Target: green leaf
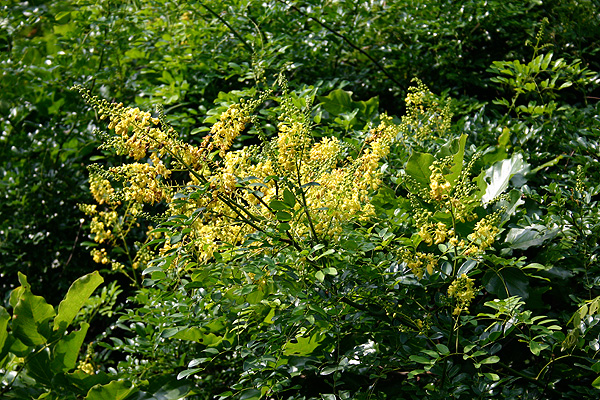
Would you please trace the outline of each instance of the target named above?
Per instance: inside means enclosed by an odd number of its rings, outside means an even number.
[[[538,356],[542,350],[543,350],[549,347],[547,344],[541,344],[533,340],[532,339],[529,343],[529,348],[533,355]]]
[[[523,228],[511,228],[506,237],[505,241],[511,248],[516,249],[525,250],[531,247],[542,245],[545,242],[553,238],[560,232],[560,228],[548,229],[545,225],[534,224]]]
[[[487,373],[483,373],[484,376],[489,379],[493,381],[498,381],[500,379],[499,375],[498,375],[494,373],[489,373],[489,372]]]
[[[3,357],[2,356],[2,350],[8,336],[7,326],[10,319],[10,315],[4,307],[0,306],[0,361]]]
[[[315,277],[321,282],[323,282],[325,278],[325,274],[320,270],[316,272]]]
[[[58,313],[54,321],[53,329],[55,330],[59,329],[63,331],[69,326],[75,317],[94,291],[104,280],[96,270],[94,272],[86,275],[76,280],[69,289],[65,297],[58,306]]]
[[[256,389],[247,389],[242,392],[243,393],[239,396],[240,400],[257,400],[261,398],[261,391],[260,391]]]
[[[138,390],[131,382],[127,381],[117,380],[104,385],[97,385],[91,388],[84,400],[124,400],[132,394],[137,392]]]
[[[82,345],[90,325],[86,323],[82,323],[80,330],[72,332],[61,339],[56,345],[53,350],[53,357],[51,363],[52,370],[55,372],[65,372],[75,368],[76,362]]]
[[[295,338],[295,343],[288,342],[284,345],[284,349],[283,354],[288,356],[292,355],[299,356],[307,356],[313,353],[320,345],[327,336],[317,331],[308,337],[303,337],[299,336]]]
[[[442,344],[436,344],[436,347],[438,351],[441,355],[446,355],[450,354],[450,350],[449,349],[446,345]]]
[[[379,101],[377,97],[373,97],[367,101],[352,101],[352,92],[341,89],[332,90],[327,96],[318,97],[324,109],[333,116],[338,116],[342,114],[350,114],[358,110],[355,117],[351,119],[351,124],[353,125],[357,124],[360,120],[367,120],[373,117],[377,113],[379,106]]]
[[[286,210],[292,208],[282,201],[278,200],[272,200],[269,204],[270,208],[275,211],[279,211]]]
[[[190,327],[179,331],[172,334],[171,336],[176,339],[192,341],[198,342],[203,344],[207,346],[215,346],[219,344],[223,341],[223,337],[216,335],[213,333],[208,333],[196,327]]]
[[[42,350],[36,353],[27,361],[26,368],[29,375],[36,380],[38,385],[50,385],[55,374],[52,370],[50,364],[50,352],[48,348],[43,348]]]
[[[409,176],[413,179],[422,187],[429,187],[430,182],[431,170],[428,168],[433,164],[434,158],[432,154],[426,153],[414,152],[409,159],[406,166],[405,171]]]
[[[292,217],[292,216],[289,212],[285,211],[277,211],[276,213],[276,217],[278,221],[284,222],[291,221]]]
[[[431,364],[435,361],[428,358],[422,356],[416,355],[412,355],[408,358],[412,361],[422,364]]]
[[[292,208],[294,207],[296,203],[296,199],[294,195],[290,190],[286,188],[283,192],[284,203],[288,205],[291,209]]]
[[[71,15],[71,11],[60,11],[62,12],[58,12],[55,16],[55,20],[60,22],[60,20],[61,20],[67,16],[69,16]]]
[[[526,300],[529,296],[529,281],[527,277],[519,268],[505,268],[499,271],[488,271],[484,276],[482,280],[487,291],[496,295],[501,298],[505,298],[511,296],[518,296]]]
[[[9,303],[14,309],[16,306],[22,294],[31,289],[31,286],[28,284],[26,276],[20,272],[18,272],[18,280],[21,285],[13,290],[10,295]]]
[[[277,228],[280,233],[284,233],[289,230],[291,229],[291,225],[289,223],[285,222],[281,222],[278,226]]]
[[[497,356],[491,356],[481,361],[478,362],[481,364],[492,364],[496,363],[500,361],[500,358]]]
[[[499,161],[493,165],[487,170],[479,176],[478,181],[480,188],[485,189],[481,199],[484,204],[486,204],[490,202],[502,193],[508,186],[511,178],[518,173],[525,174],[529,169],[529,164],[523,161],[523,156],[520,154],[514,154],[512,158]]]
[[[469,135],[463,134],[460,137],[448,142],[448,144],[441,148],[437,155],[436,155],[438,159],[445,157],[451,156],[453,161],[450,170],[451,172],[444,177],[452,184],[454,183],[459,176],[462,170],[463,166],[464,152],[467,136]]]
[[[600,376],[599,376],[592,382],[592,386],[597,389],[600,389]]]
[[[56,315],[53,307],[47,303],[43,297],[34,295],[27,289],[21,296],[14,310],[12,325],[12,329],[14,336],[27,345],[34,346],[46,343],[49,338],[49,332],[43,332],[47,329],[46,325],[50,319]]]

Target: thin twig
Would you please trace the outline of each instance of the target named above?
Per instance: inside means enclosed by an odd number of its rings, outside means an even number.
[[[199,4],[210,13],[218,19],[237,37],[248,50],[250,53],[254,53],[254,49],[252,47],[228,22],[217,13],[208,6],[201,2]]]
[[[349,46],[358,51],[365,56],[382,72],[393,82],[400,87],[404,86],[389,73],[385,69],[378,61],[365,51],[356,45],[349,39],[345,36],[332,28],[325,23],[307,14],[294,5],[290,4],[284,0],[276,0],[281,3],[286,5],[303,16],[315,22],[324,28],[340,38],[349,45]]]

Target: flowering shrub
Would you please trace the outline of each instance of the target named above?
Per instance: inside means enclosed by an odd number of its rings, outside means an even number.
[[[99,135],[103,165],[91,165],[89,185],[94,204],[79,204],[88,217],[91,259],[115,281],[97,297],[90,294],[102,280],[96,273],[77,281],[57,310],[33,294],[24,275],[0,312],[0,392],[10,398],[131,399],[228,398],[246,399],[505,398],[594,397],[599,386],[598,250],[597,155],[598,106],[565,104],[564,89],[598,82],[597,76],[576,61],[563,63],[544,51],[539,34],[530,64],[516,60],[494,63],[490,71],[499,75],[493,79],[516,93],[495,103],[509,107],[503,116],[479,103],[455,102],[433,93],[419,80],[407,93],[403,117],[380,114],[378,98],[358,101],[335,83],[291,89],[281,77],[270,87],[265,79],[257,79],[261,88],[219,94],[217,108],[173,112],[179,100],[200,89],[184,80],[184,66],[166,61],[151,66],[162,75],[162,85],[151,93],[173,106],[166,117],[159,106],[155,114],[99,99],[82,87],[76,87],[109,129]],[[178,9],[172,22],[180,28],[175,36],[161,35],[173,54],[204,37],[191,29],[201,14]],[[369,53],[388,50],[355,46],[367,37],[345,36],[322,23],[309,8],[277,0],[277,5],[306,17],[374,62]],[[253,59],[253,66],[228,63],[245,82],[258,76],[268,63]],[[122,276],[131,280],[127,300],[115,305]],[[231,23],[226,25],[239,47],[253,48]],[[515,15],[535,7],[534,3],[501,9],[503,15]],[[88,323],[97,314],[116,319],[100,328]],[[420,13],[446,13],[454,7],[439,4]],[[375,62],[370,66],[393,81],[390,69]],[[205,116],[210,127],[195,127],[193,116]],[[225,19],[204,2],[200,7],[221,22]],[[84,345],[86,331],[95,330],[95,340]],[[259,31],[269,18],[262,16],[253,24]],[[126,58],[145,59],[144,53],[127,52]],[[153,18],[149,26],[161,26],[167,19]],[[482,19],[466,30],[477,34]],[[464,116],[453,123],[453,110]],[[79,321],[80,331],[66,330]],[[333,2],[329,9],[352,2]]]
[[[500,362],[499,351],[512,340],[510,328],[497,335],[505,314],[481,313],[483,305],[499,308],[508,296],[525,295],[517,286],[523,270],[539,268],[495,255],[506,243],[504,225],[518,216],[523,203],[519,189],[507,191],[511,178],[524,176],[530,168],[520,153],[508,154],[506,131],[493,151],[466,151],[467,134],[450,139],[450,102],[437,99],[421,81],[408,92],[406,116],[398,120],[383,114],[368,123],[359,144],[313,122],[320,115],[311,95],[301,101],[280,76],[277,85],[227,106],[198,145],[185,144],[167,123],[160,108],[155,118],[150,113],[97,99],[79,86],[83,96],[110,125],[102,146],[132,160],[106,169],[96,166],[91,169],[91,190],[98,204],[80,206],[92,218],[91,236],[99,246],[91,249],[95,260],[127,274],[138,284],[135,271],[143,268],[144,284],[135,299],[141,308],[128,310],[121,320],[136,322],[134,349],[115,339],[110,348],[129,357],[115,367],[130,377],[152,374],[196,382],[191,392],[222,393],[220,398],[304,398],[318,395],[359,398],[376,392],[385,397],[397,396],[401,387],[391,384],[398,371],[406,371],[409,386],[402,393],[441,395],[458,386],[465,396],[499,395],[512,380],[490,366]],[[516,337],[528,342],[533,356],[562,345],[551,318],[540,322],[524,310],[519,326],[531,326],[530,334],[520,330]],[[144,243],[129,245],[126,237],[142,217],[150,217],[159,227],[149,229]],[[245,132],[255,136],[259,143],[237,146],[236,139]],[[181,355],[180,368],[163,357],[171,352]],[[157,203],[163,204],[161,213],[150,216]],[[216,381],[208,386],[201,382],[209,376]],[[389,187],[395,181],[397,192]]]
[[[186,219],[186,228],[179,231],[156,230],[148,232],[154,240],[163,236],[162,244],[154,254],[162,255],[182,249],[194,256],[175,259],[178,269],[188,269],[188,264],[208,263],[223,245],[239,246],[249,235],[260,233],[270,241],[301,248],[300,243],[337,242],[344,226],[353,221],[365,221],[376,215],[370,197],[382,184],[379,161],[388,154],[400,128],[383,114],[377,126],[369,130],[361,149],[353,156],[350,147],[335,137],[323,137],[317,140],[313,137],[309,111],[298,109],[283,87],[276,139],[267,139],[262,133],[263,143],[231,151],[232,142],[251,123],[262,123],[251,113],[272,94],[270,90],[262,93],[254,100],[233,104],[223,113],[199,146],[183,144],[164,121],[136,108],[125,108],[120,104],[109,104],[89,95],[80,88],[87,101],[95,107],[102,118],[107,117],[115,133],[106,137],[104,147],[133,158],[134,162],[103,170],[97,167],[92,170],[90,189],[98,204],[107,206],[107,210],[99,211],[96,205],[82,205],[81,209],[92,217],[91,232],[95,242],[115,244],[117,238],[124,239],[137,216],[142,214],[143,205],[164,202],[169,204],[161,219]],[[91,250],[95,260],[104,264],[112,263],[114,269],[121,269],[121,262],[106,257],[107,248]],[[125,208],[123,216],[117,217],[116,209]],[[148,163],[136,162],[146,156]],[[135,257],[132,266],[138,267]]]

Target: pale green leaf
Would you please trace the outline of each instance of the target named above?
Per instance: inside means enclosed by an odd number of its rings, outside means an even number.
[[[60,329],[65,330],[71,323],[80,310],[95,290],[104,280],[97,271],[95,271],[78,279],[72,284],[64,298],[59,305],[58,310],[58,314],[55,319],[53,329],[56,330]]]
[[[117,380],[104,385],[97,385],[91,388],[88,392],[84,400],[123,400],[139,390],[130,382],[128,381]]]
[[[494,199],[507,189],[511,178],[518,173],[525,174],[529,169],[529,165],[523,160],[523,156],[520,154],[514,154],[512,158],[499,161],[490,167],[482,178],[486,185],[485,191],[482,197],[482,201],[485,205]]]

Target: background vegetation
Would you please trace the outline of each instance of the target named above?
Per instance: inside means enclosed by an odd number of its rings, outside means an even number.
[[[596,1],[255,1],[6,1],[0,7],[0,202],[0,284],[4,307],[0,309],[1,395],[8,398],[230,398],[420,398],[427,397],[504,398],[598,397],[599,345],[599,138],[600,4]],[[93,261],[90,221],[77,205],[93,203],[88,181],[88,165],[118,166],[128,159],[99,146],[107,126],[71,87],[77,83],[102,98],[151,111],[159,103],[182,141],[198,146],[221,113],[241,98],[254,99],[261,90],[275,87],[275,93],[255,111],[267,138],[276,135],[276,119],[286,101],[294,103],[300,116],[307,96],[315,107],[307,109],[314,137],[335,136],[350,147],[360,144],[386,111],[402,129],[401,142],[382,160],[383,184],[372,196],[377,218],[345,225],[340,241],[306,241],[296,250],[271,241],[269,258],[225,255],[186,273],[171,275],[166,264],[127,265],[119,272]],[[464,257],[422,240],[414,213],[415,201],[433,213],[435,205],[419,197],[419,170],[427,171],[434,161],[450,156],[479,185],[468,194],[478,203],[477,220],[501,212],[495,242],[478,255]],[[419,279],[400,250],[407,248],[446,259]],[[457,315],[452,313],[460,302],[447,291],[464,272],[474,281],[472,305]],[[222,275],[236,264],[246,274],[271,264],[284,268],[267,275],[265,283],[238,290],[246,278]],[[322,268],[298,277],[294,259],[318,255]],[[127,244],[134,251],[145,238],[145,223],[131,230]],[[234,149],[260,142],[250,129],[237,140]],[[453,114],[449,126],[427,125],[428,118]],[[287,92],[273,84],[282,70],[290,86]],[[171,238],[186,229],[183,221],[167,226]],[[404,100],[422,92],[422,111]],[[495,209],[482,206],[504,193]],[[159,204],[147,212],[165,211]],[[475,228],[464,226],[465,238]],[[438,213],[436,223],[449,220]]]

